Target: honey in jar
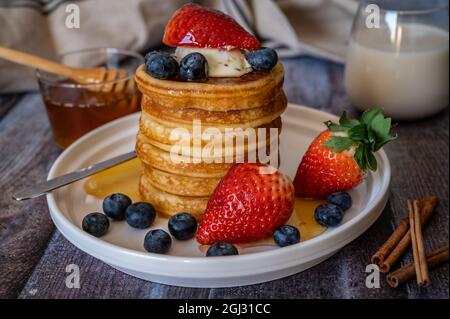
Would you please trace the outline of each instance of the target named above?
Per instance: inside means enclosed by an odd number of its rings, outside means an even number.
[[[53,130],[54,138],[57,145],[64,148],[86,133],[106,123],[126,115],[139,111],[141,96],[140,92],[133,87],[123,91],[116,92],[113,87],[110,91],[98,90],[84,87],[70,86],[74,82],[64,81],[63,83],[41,88],[43,99],[51,126]]]
[[[36,74],[43,100],[53,132],[56,144],[64,148],[86,133],[108,122],[140,110],[141,95],[137,89],[134,80],[134,73],[138,66],[144,63],[144,58],[136,52],[111,48],[100,48],[98,49],[89,49],[66,53],[60,57],[59,62],[67,66],[77,68],[95,68],[102,67],[106,69],[105,79],[100,79],[94,83],[78,83],[59,75],[38,70]],[[114,78],[110,78],[110,71],[114,71]]]

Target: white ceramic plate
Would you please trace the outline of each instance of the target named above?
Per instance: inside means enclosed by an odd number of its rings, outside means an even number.
[[[124,222],[113,222],[108,233],[100,239],[89,235],[81,229],[82,218],[88,213],[101,210],[101,201],[86,194],[83,189],[83,180],[46,195],[52,219],[59,230],[68,240],[80,249],[122,271],[136,277],[165,284],[194,287],[222,287],[248,285],[276,279],[302,271],[319,263],[359,236],[372,225],[381,213],[387,201],[388,188],[391,174],[390,165],[385,153],[381,150],[376,156],[379,164],[377,172],[369,174],[366,180],[358,187],[350,192],[354,203],[352,208],[347,212],[341,225],[328,230],[316,237],[292,246],[281,248],[264,246],[255,251],[251,249],[245,250],[238,256],[208,258],[203,256],[195,240],[184,242],[174,241],[169,255],[159,255],[146,252],[143,247],[143,239],[147,230],[137,230],[130,227]],[[49,179],[132,150],[134,146],[139,114],[134,114],[107,124],[84,136],[64,151],[54,163],[48,175]],[[317,110],[290,104],[283,116],[283,126],[280,145],[281,149],[281,170],[290,176],[294,176],[300,160],[313,138],[324,129],[323,121],[336,120],[335,116]],[[167,229],[167,220],[157,218],[152,228],[160,228]]]

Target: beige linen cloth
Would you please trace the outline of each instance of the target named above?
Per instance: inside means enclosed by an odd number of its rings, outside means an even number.
[[[0,45],[20,50],[51,59],[57,59],[58,55],[76,50],[100,47],[110,47],[123,48],[143,52],[160,44],[166,22],[177,8],[190,1],[183,0],[73,0],[0,0]],[[357,0],[200,0],[202,4],[216,8],[231,15],[248,30],[258,36],[264,45],[277,49],[281,57],[297,56],[307,54],[340,62],[344,61],[345,53],[353,16],[357,8]],[[7,62],[0,58],[0,93],[22,92],[37,89],[37,84],[33,70]],[[69,3],[79,6],[80,28],[67,28],[65,22],[70,12],[65,12]]]

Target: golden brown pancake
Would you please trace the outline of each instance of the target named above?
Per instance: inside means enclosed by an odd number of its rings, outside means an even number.
[[[180,129],[179,127],[166,126],[166,123],[162,123],[157,119],[143,112],[140,119],[139,126],[139,132],[151,141],[157,142],[152,144],[166,150],[167,152],[167,148],[159,146],[158,143],[170,146],[181,143],[180,136],[176,139],[176,135],[171,135],[174,129]],[[260,132],[259,128],[264,130],[267,141],[270,141],[270,128],[276,128],[279,135],[281,133],[282,125],[281,118],[279,117],[274,120],[259,127],[255,127],[255,140],[257,143]],[[214,129],[211,133],[216,132],[220,132],[221,135],[217,136],[218,141],[223,140],[222,146],[224,145],[226,140],[231,140],[236,141],[235,135],[231,135],[225,134],[225,129],[221,130],[215,127],[206,126],[202,124],[201,127],[201,133],[204,133],[208,129]],[[204,146],[209,143],[214,143],[214,136],[205,134],[201,140],[201,145]],[[186,129],[190,134],[191,146],[193,141],[193,129],[191,124],[191,127],[181,127],[182,130]],[[252,129],[252,127],[248,128],[243,127],[241,132],[245,133],[247,129]],[[239,128],[229,128],[235,130]],[[245,143],[247,144],[247,139],[245,139]],[[225,137],[229,135],[229,139]]]
[[[190,176],[198,176],[190,174],[200,173],[203,177],[212,177],[211,174],[216,170],[220,171],[228,169],[230,163],[254,162],[259,161],[266,162],[266,154],[270,154],[270,148],[275,146],[271,144],[277,142],[278,136],[267,138],[266,143],[259,145],[258,143],[246,144],[239,148],[235,147],[227,148],[221,147],[207,148],[186,146],[189,153],[183,153],[181,149],[178,145],[168,145],[149,139],[139,132],[137,135],[136,151],[139,158],[144,162],[152,166],[162,170],[182,175],[185,175],[184,171],[188,169]],[[264,156],[259,159],[259,155]]]
[[[152,204],[158,212],[167,216],[171,216],[181,212],[186,212],[191,214],[198,220],[200,220],[206,208],[209,197],[199,197],[181,196],[168,193],[156,187],[149,181],[145,175],[142,175],[140,181],[139,190],[143,200]]]
[[[281,115],[287,107],[287,99],[283,91],[279,90],[276,94],[275,98],[270,102],[257,108],[241,110],[219,111],[207,111],[202,109],[173,107],[169,108],[151,100],[148,96],[143,96],[141,104],[142,108],[142,113],[152,118],[169,127],[191,127],[194,120],[200,120],[203,126],[213,125],[221,129],[228,127],[239,127],[243,128],[252,127],[257,127],[263,125],[272,121]]]
[[[186,162],[182,163],[178,163],[173,161],[169,152],[164,151],[150,143],[148,139],[139,132],[136,139],[136,152],[141,161],[148,165],[166,172],[187,176],[196,177],[205,177],[209,178],[216,177],[220,177],[224,176],[232,163],[204,163],[206,162],[195,163],[190,159],[186,159]]]
[[[204,82],[188,82],[156,79],[147,74],[143,65],[137,69],[135,79],[139,89],[150,103],[159,105],[169,108],[192,108],[210,111],[218,111],[241,110],[257,108],[271,103],[277,95],[276,93],[283,87],[284,71],[282,66],[279,62],[270,72],[252,72],[237,78],[210,78]]]
[[[163,171],[152,167],[146,164],[143,164],[143,174],[148,181],[156,187],[168,193],[183,196],[205,197],[210,196],[221,179],[220,177],[209,178],[201,177],[184,176]]]

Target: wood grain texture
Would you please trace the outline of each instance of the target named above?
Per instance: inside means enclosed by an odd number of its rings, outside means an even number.
[[[5,96],[0,96],[0,119],[15,105],[16,105],[20,98],[20,96],[18,95],[3,95]]]
[[[44,179],[52,163],[59,153],[58,147],[54,146],[46,115],[38,95],[29,95],[21,99],[0,121],[0,148],[1,152],[0,171],[0,297],[15,297],[20,291],[43,252],[54,228],[48,213],[46,201],[44,197],[20,203],[12,199],[13,192],[26,186],[30,186],[37,181]]]
[[[424,231],[427,252],[448,242],[448,193],[449,173],[448,164],[449,117],[448,110],[432,118],[419,122],[399,123],[395,130],[400,139],[385,148],[391,162],[393,174],[389,201],[382,215],[369,230],[329,259],[307,271],[279,280],[251,286],[217,289],[195,289],[169,286],[143,281],[124,274],[84,253],[69,243],[57,230],[46,243],[53,231],[44,199],[38,199],[31,202],[15,203],[9,198],[12,190],[44,178],[49,168],[59,151],[51,142],[51,136],[39,97],[32,95],[26,97],[0,121],[0,146],[2,153],[0,164],[3,173],[0,182],[2,196],[0,202],[0,264],[0,297],[38,298],[449,298],[448,264],[431,272],[431,286],[421,289],[412,281],[398,289],[390,289],[381,274],[381,289],[366,289],[366,267],[370,262],[370,257],[389,236],[400,220],[406,216],[406,202],[408,198],[431,194],[439,196],[442,203]],[[359,112],[351,108],[342,84],[343,66],[312,58],[285,59],[286,76],[285,87],[290,102],[301,104],[338,114],[345,109],[353,116]],[[71,290],[65,286],[66,266],[71,263],[78,264],[81,272],[81,288]],[[409,251],[401,263],[411,263],[411,253]]]

